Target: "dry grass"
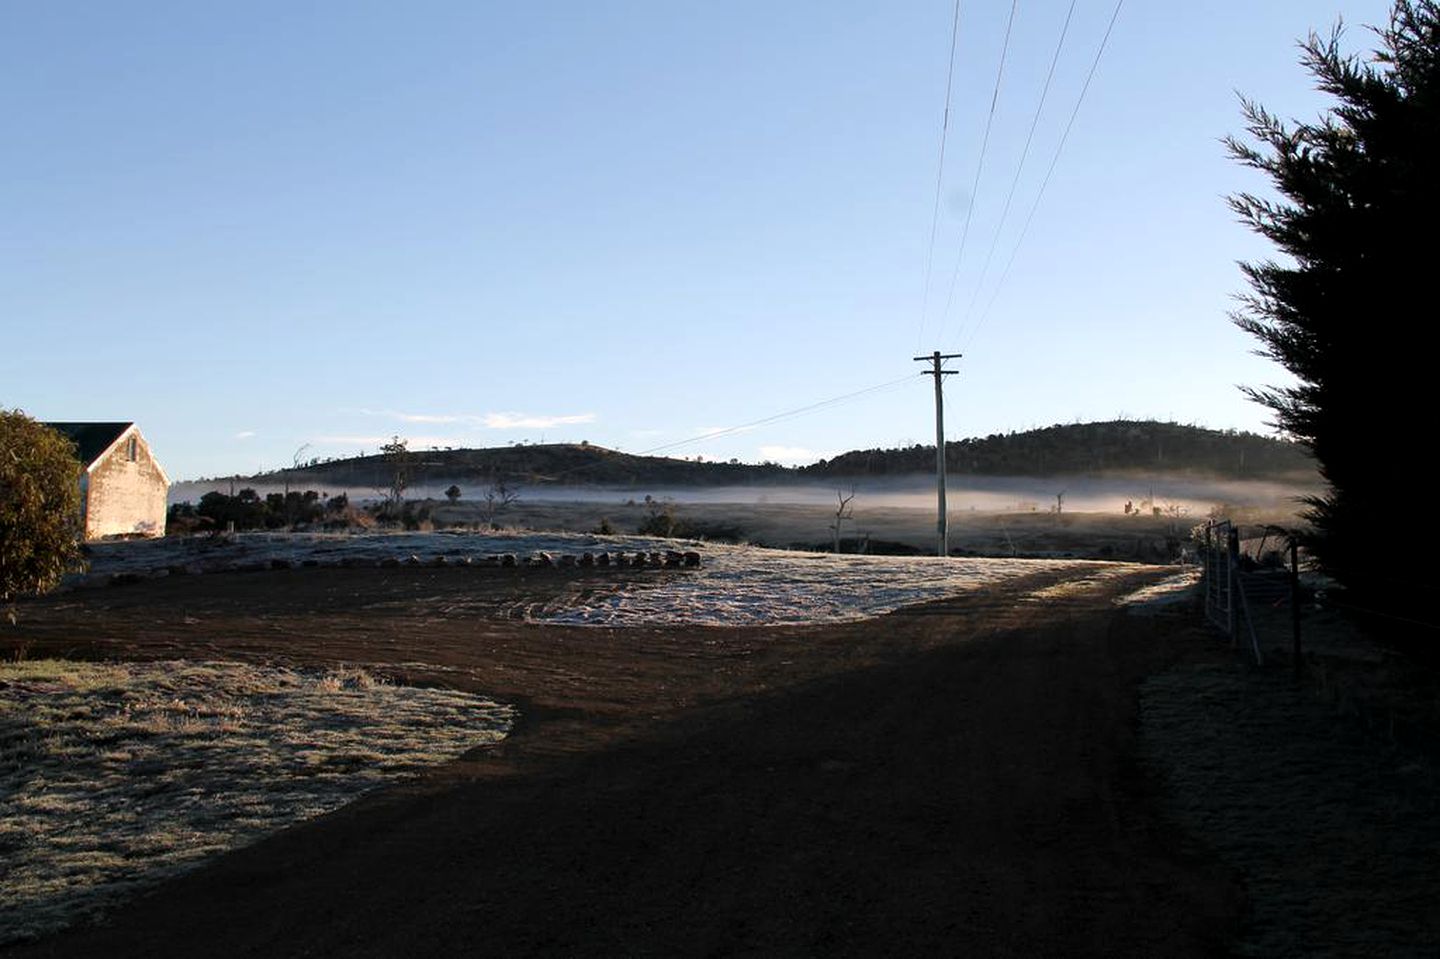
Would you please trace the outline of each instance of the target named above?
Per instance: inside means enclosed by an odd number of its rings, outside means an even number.
[[[99,664],[50,660],[0,664],[0,860],[6,864],[0,890],[0,943],[32,938],[98,914],[118,898],[287,825],[337,808],[370,788],[503,738],[514,720],[514,709],[467,693],[388,685],[357,669],[315,674],[237,663],[187,661]]]

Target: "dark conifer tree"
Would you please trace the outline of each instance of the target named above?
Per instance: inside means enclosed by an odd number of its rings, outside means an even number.
[[[1296,378],[1293,385],[1245,390],[1275,413],[1274,424],[1312,450],[1329,490],[1309,502],[1313,554],[1352,594],[1353,600],[1394,615],[1440,619],[1424,611],[1420,544],[1430,536],[1416,528],[1428,483],[1420,456],[1433,432],[1435,375],[1430,340],[1436,317],[1437,230],[1440,226],[1440,7],[1432,0],[1398,0],[1385,27],[1374,29],[1379,48],[1368,59],[1341,54],[1339,27],[1326,39],[1313,35],[1302,46],[1302,63],[1337,104],[1316,122],[1286,124],[1252,101],[1242,105],[1252,143],[1228,138],[1228,148],[1238,160],[1267,174],[1283,200],[1243,194],[1229,200],[1243,221],[1275,244],[1284,259],[1241,265],[1252,286],[1233,320],[1262,343],[1260,353],[1276,360]]]

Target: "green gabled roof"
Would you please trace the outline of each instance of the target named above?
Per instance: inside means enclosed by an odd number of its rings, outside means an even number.
[[[133,426],[133,422],[51,422],[43,424],[62,433],[76,444],[78,457],[84,467],[88,468],[101,455],[127,430]]]

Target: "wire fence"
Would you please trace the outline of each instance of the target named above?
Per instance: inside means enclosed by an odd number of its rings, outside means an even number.
[[[1257,544],[1253,538],[1245,542],[1248,549],[1242,549],[1241,530],[1228,520],[1207,522],[1199,550],[1202,556],[1205,616],[1210,623],[1229,637],[1234,647],[1247,646],[1259,666],[1265,664],[1264,646],[1273,645],[1274,633],[1288,622],[1294,665],[1298,671],[1301,661],[1301,614],[1298,545],[1293,532],[1268,526],[1262,530]],[[1276,614],[1288,608],[1289,618],[1277,618]],[[1267,552],[1264,546],[1273,542],[1277,549]],[[1266,633],[1271,643],[1261,642]],[[1284,561],[1284,552],[1288,552],[1288,565]]]

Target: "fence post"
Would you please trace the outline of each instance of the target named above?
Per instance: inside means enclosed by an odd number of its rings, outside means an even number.
[[[1227,630],[1232,641],[1232,648],[1238,648],[1239,607],[1237,601],[1237,595],[1239,588],[1239,535],[1237,527],[1231,526],[1227,533],[1226,553],[1227,557]]]
[[[1204,614],[1207,621],[1215,626],[1215,612],[1218,606],[1219,588],[1216,582],[1217,566],[1215,559],[1215,547],[1214,522],[1206,523],[1203,550]]]
[[[1292,637],[1294,672],[1298,680],[1302,674],[1301,641],[1301,595],[1298,566],[1298,547],[1293,535],[1290,542],[1290,577],[1292,617]]]
[[[1213,575],[1211,567],[1211,531],[1210,526],[1207,522],[1205,529],[1204,540],[1200,550],[1202,569],[1203,603],[1203,612],[1207,620],[1209,620],[1213,594]]]

